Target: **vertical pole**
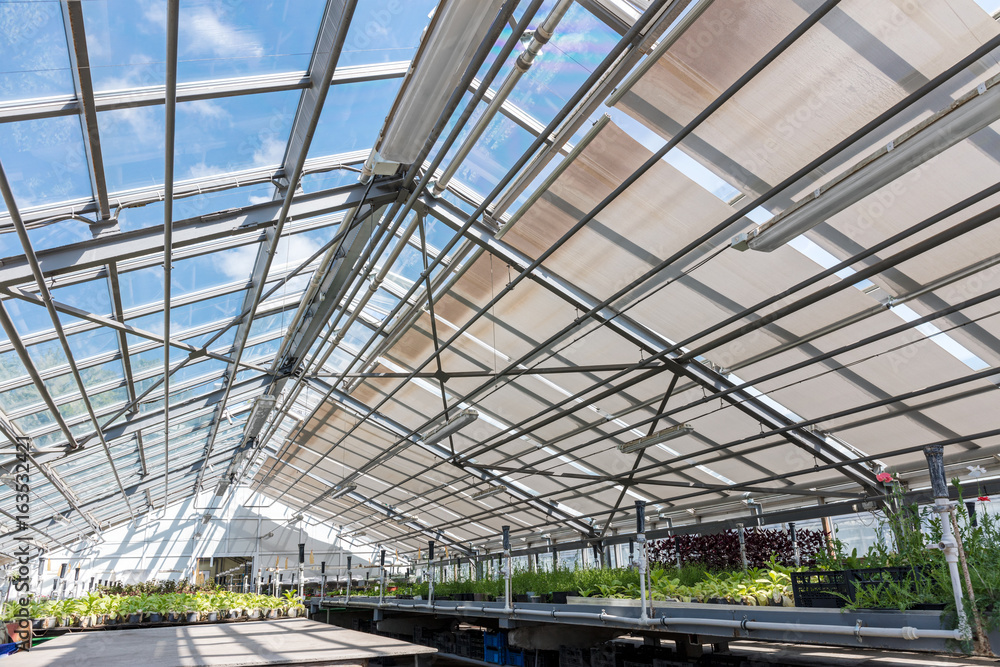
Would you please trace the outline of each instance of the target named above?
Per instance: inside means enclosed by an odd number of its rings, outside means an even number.
[[[321,599],[326,597],[326,581],[327,579],[325,569],[326,565],[326,561],[321,561],[321,589],[320,593],[321,595]]]
[[[943,445],[924,447],[924,453],[927,460],[935,503],[933,509],[939,516],[942,529],[942,539],[936,547],[943,551],[947,562],[958,616],[958,629],[966,639],[972,636],[964,607],[962,587],[958,569],[958,547],[952,528],[951,516],[954,506],[948,495],[943,459]]]
[[[832,519],[829,517],[822,517],[822,527],[826,549],[828,554],[831,558],[835,556],[835,549],[833,540],[834,532]]]
[[[639,571],[641,602],[641,609],[640,622],[644,623],[648,618],[647,612],[646,589],[646,580],[647,562],[645,528],[645,501],[635,500],[636,520],[636,541],[639,546]]]
[[[347,565],[346,570],[347,574],[346,589],[346,602],[349,602],[352,579],[351,571],[352,555],[347,555],[346,561]]]
[[[380,567],[381,577],[379,593],[379,605],[381,606],[384,600],[385,582],[385,577],[386,573],[385,566],[385,558],[386,552],[383,548],[380,552]]]
[[[629,540],[629,558],[628,565],[631,569],[631,567],[635,567],[636,563],[635,558],[635,539],[630,537]]]
[[[796,527],[794,522],[788,522],[793,551],[794,561],[796,567],[801,567],[801,553],[799,544],[797,538],[797,534]]]
[[[433,562],[434,546],[434,541],[430,540],[428,543],[428,566],[429,588],[428,595],[429,603],[433,608],[434,580]]]
[[[305,550],[305,543],[298,543],[298,597],[302,598],[304,595],[304,572]]]
[[[746,571],[748,568],[748,564],[745,539],[745,527],[741,522],[738,526],[738,535],[740,552],[743,570]]]
[[[505,581],[505,612],[509,613],[513,610],[512,601],[512,584],[511,559],[510,528],[509,524],[502,526],[502,541],[504,553],[504,563],[503,570]]]

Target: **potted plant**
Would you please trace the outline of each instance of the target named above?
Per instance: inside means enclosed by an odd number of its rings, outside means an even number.
[[[131,625],[137,625],[142,622],[144,610],[143,611],[144,601],[141,596],[133,595],[124,597],[119,605],[118,611],[123,623]]]
[[[299,616],[301,612],[304,612],[305,608],[301,602],[301,598],[297,597],[293,591],[285,591],[283,594],[283,599],[280,600],[282,610],[290,617],[295,617]]]
[[[265,617],[269,619],[274,619],[280,617],[281,607],[281,603],[278,598],[271,596],[264,596],[263,604],[263,608],[265,612]]]
[[[92,627],[97,625],[97,615],[101,597],[98,593],[88,592],[85,596],[77,601],[77,610],[80,615],[81,623],[81,627]]]
[[[182,617],[184,622],[191,623],[199,622],[202,604],[198,596],[194,594],[182,594],[181,598],[179,602],[182,610]]]
[[[51,628],[56,626],[57,621],[53,610],[52,601],[42,599],[40,600],[31,600],[29,603],[29,610],[33,623],[33,628],[37,630],[42,630]]]
[[[262,617],[262,604],[261,600],[264,596],[257,594],[250,594],[246,603],[247,606],[246,611],[247,618],[250,620],[256,620]]]
[[[186,610],[185,601],[185,594],[177,593],[170,593],[165,596],[166,600],[166,619],[168,623],[178,623],[183,622]]]
[[[161,623],[165,621],[165,616],[169,609],[169,605],[170,601],[168,595],[152,595],[148,603],[146,611],[149,613],[149,622],[154,623]]]

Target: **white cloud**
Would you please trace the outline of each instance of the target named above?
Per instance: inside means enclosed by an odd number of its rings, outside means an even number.
[[[252,205],[266,203],[273,201],[272,197],[261,195],[251,195],[249,198],[249,203]]]
[[[194,100],[196,101],[185,102],[178,105],[178,110],[182,112],[198,116],[207,119],[226,119],[230,118],[230,113],[219,104],[210,100]]]
[[[275,252],[271,268],[271,274],[293,268],[302,262],[318,250],[320,246],[316,241],[302,234],[282,237]],[[224,274],[232,280],[244,280],[248,278],[257,256],[258,248],[255,244],[241,247],[223,254],[220,269]],[[290,281],[283,293],[291,293],[298,289],[302,289],[304,284],[297,287]]]
[[[184,179],[195,179],[209,177],[217,175],[222,171],[220,168],[209,165],[202,160],[196,164],[192,165],[185,174]]]
[[[199,6],[197,7],[182,7],[180,11],[180,29],[179,38],[181,49],[181,56],[198,55],[211,55],[218,58],[251,58],[266,55],[260,40],[254,31],[239,27],[227,22],[220,11],[214,7]],[[166,4],[161,0],[154,0],[147,4],[144,13],[144,18],[158,28],[166,30]]]
[[[264,139],[259,149],[254,152],[253,161],[253,166],[264,166],[279,165],[283,161],[286,146],[285,142],[271,136]]]
[[[222,254],[220,268],[223,273],[233,281],[248,279],[257,255],[257,245],[246,245]]]

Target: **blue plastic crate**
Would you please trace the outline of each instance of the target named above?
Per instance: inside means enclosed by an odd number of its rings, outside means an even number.
[[[484,633],[484,647],[487,649],[503,649],[507,647],[506,634],[502,632],[495,633]]]
[[[525,654],[523,650],[509,649],[508,648],[506,658],[506,664],[515,667],[525,667]]]
[[[494,648],[484,647],[484,660],[489,663],[499,665],[505,665],[505,649],[501,648]]]

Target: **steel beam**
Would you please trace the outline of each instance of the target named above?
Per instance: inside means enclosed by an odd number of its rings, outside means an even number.
[[[413,446],[417,446],[437,457],[490,484],[504,486],[511,496],[525,503],[534,509],[563,523],[585,535],[590,535],[593,530],[590,526],[562,510],[552,503],[534,498],[529,494],[506,482],[483,467],[456,460],[447,449],[436,444],[427,444],[416,436],[410,435],[411,431],[385,415],[376,412],[367,417],[368,422],[392,433],[395,437],[405,439]],[[368,406],[345,393],[317,380],[308,381],[329,395],[332,400],[358,415],[365,416],[371,411]]]
[[[882,486],[875,478],[877,473],[867,466],[851,465],[841,452],[830,447],[826,440],[809,430],[792,428],[781,433],[790,442],[827,462],[844,464],[843,473],[867,490],[880,492]],[[660,353],[672,344],[625,315],[605,306],[595,312],[594,319],[632,343],[654,354]],[[794,427],[794,422],[744,389],[725,394],[724,399],[733,406],[770,428]],[[531,279],[576,308],[586,312],[593,310],[601,302],[540,266],[531,271]],[[493,237],[491,232],[480,222],[468,227],[467,235],[470,239],[483,246],[491,253],[520,272],[525,271],[534,261],[503,241]],[[713,369],[695,361],[683,361],[679,363],[684,374],[702,386],[714,392],[732,389],[734,383]],[[425,210],[455,230],[461,230],[466,221],[465,214],[445,201],[424,195],[420,200]],[[682,355],[678,351],[667,356],[671,361]]]
[[[305,71],[276,74],[238,77],[223,79],[182,83],[177,85],[177,102],[183,102],[304,89],[312,85],[312,79]],[[73,115],[81,112],[80,98],[76,94],[44,98],[21,100],[0,104],[0,123]],[[155,85],[129,89],[98,92],[94,95],[96,112],[140,107],[162,105],[165,101],[165,85]],[[410,67],[409,60],[338,68],[331,79],[334,85],[399,78],[403,77]]]
[[[124,324],[125,320],[120,288],[120,282],[116,262],[110,262],[107,266],[107,280],[111,297],[113,316],[118,322]],[[136,401],[136,394],[131,362],[126,333],[122,330],[116,330],[116,334],[122,362],[128,395],[130,403]],[[143,460],[143,467],[145,470],[145,464]]]
[[[284,225],[291,217],[291,211],[298,198],[296,194],[314,133],[330,88],[331,75],[335,70],[353,15],[357,0],[327,0],[309,67],[309,73],[314,83],[302,93],[283,160],[283,170],[288,181],[279,190],[281,197],[274,200],[270,205],[279,207],[275,228],[267,242],[262,245],[253,271],[261,275],[248,293],[244,309],[250,312],[245,321],[247,332],[260,302],[266,278]],[[228,383],[226,393],[217,409],[206,448],[206,458],[211,454],[223,408],[228,398]],[[245,344],[245,336],[238,330],[233,352],[234,359],[239,363]],[[230,379],[235,377],[235,364],[228,369]],[[367,201],[368,185],[361,194],[362,200]],[[202,477],[200,473],[195,489],[200,485]],[[232,464],[226,474],[232,474]]]
[[[163,252],[163,226],[156,226],[138,230],[123,232],[48,250],[38,251],[37,256],[42,270],[48,278],[129,259]],[[173,222],[173,246],[175,250],[212,240],[253,234],[262,239],[265,231],[276,227],[282,206],[281,202],[267,202]],[[362,201],[367,186],[360,183],[311,194],[299,194],[288,210],[287,219],[300,220],[344,210],[358,205]],[[5,259],[0,267],[0,286],[10,286],[30,282],[34,279],[26,257],[18,256]],[[399,181],[373,184],[365,201],[380,203],[395,199]]]
[[[80,116],[83,132],[83,140],[94,197],[98,207],[100,220],[108,220],[111,216],[100,141],[94,93],[91,76],[82,5],[81,0],[62,0],[64,22],[69,49],[70,63],[80,111]]]

